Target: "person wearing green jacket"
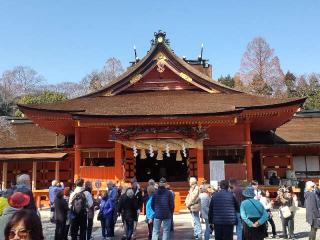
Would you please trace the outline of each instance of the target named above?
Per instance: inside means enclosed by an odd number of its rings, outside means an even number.
[[[255,195],[254,193],[254,189],[252,186],[248,186],[242,193],[246,200],[242,201],[240,208],[240,214],[243,221],[244,237],[245,240],[260,240],[264,239],[267,235],[266,221],[267,221],[269,216],[262,204],[257,200],[254,199]]]

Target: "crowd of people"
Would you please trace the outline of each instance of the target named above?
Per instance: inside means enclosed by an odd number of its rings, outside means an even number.
[[[107,189],[93,194],[92,182],[81,179],[77,179],[73,185],[68,187],[54,179],[49,189],[50,213],[50,220],[55,226],[55,239],[64,240],[70,236],[72,240],[92,240],[92,230],[95,215],[101,226],[101,234],[103,239],[115,239],[115,226],[119,217],[121,220],[123,232],[122,240],[136,239],[136,232],[139,215],[144,211],[146,225],[148,230],[145,235],[151,240],[158,240],[162,234],[162,240],[169,240],[174,229],[173,219],[175,196],[164,177],[157,183],[150,178],[145,188],[141,189],[136,177],[122,183],[110,181],[107,182]],[[268,237],[268,222],[271,227],[271,238],[278,238],[276,227],[273,220],[273,208],[279,209],[279,213],[282,224],[283,239],[294,239],[294,224],[295,214],[298,208],[298,198],[293,192],[291,187],[280,187],[274,200],[270,200],[269,193],[259,188],[258,182],[253,181],[247,186],[241,186],[237,180],[224,180],[219,183],[219,188],[215,189],[204,181],[199,185],[196,178],[192,177],[189,180],[190,188],[185,203],[191,215],[193,226],[193,238],[208,240],[212,235],[217,240],[232,240],[235,227],[237,240],[259,240]],[[40,216],[35,204],[34,198],[30,186],[30,176],[22,173],[9,188],[2,192],[0,199],[0,239],[23,239],[40,240],[44,239]],[[315,240],[317,230],[320,226],[320,199],[316,184],[310,181],[305,184],[305,194],[306,219],[311,228],[309,239]]]
[[[296,213],[298,209],[298,197],[293,191],[291,186],[282,186],[278,189],[276,198],[271,201],[269,192],[260,189],[257,181],[253,181],[246,187],[240,186],[238,180],[232,180],[228,181],[224,180],[219,183],[219,189],[214,189],[204,181],[199,187],[195,178],[189,178],[190,188],[189,193],[186,199],[186,205],[190,212],[193,221],[194,231],[194,239],[200,239],[202,235],[201,222],[201,217],[205,223],[204,236],[205,240],[209,240],[212,233],[215,240],[232,240],[235,227],[236,231],[237,240],[261,240],[268,237],[268,222],[271,226],[271,238],[279,238],[273,218],[274,209],[278,210],[282,225],[282,238],[287,239],[295,239],[294,228],[294,221]],[[308,181],[305,185],[305,190],[299,195],[303,195],[305,200],[303,207],[306,207],[306,219],[311,228],[309,235],[309,240],[315,240],[317,229],[320,228],[320,192],[314,182]]]

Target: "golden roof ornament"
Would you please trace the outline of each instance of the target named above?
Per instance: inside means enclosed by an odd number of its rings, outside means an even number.
[[[188,82],[192,82],[192,78],[186,74],[182,72],[179,74],[180,77]]]
[[[142,79],[142,74],[138,74],[134,76],[133,76],[131,80],[130,81],[131,84],[133,84],[137,82]]]

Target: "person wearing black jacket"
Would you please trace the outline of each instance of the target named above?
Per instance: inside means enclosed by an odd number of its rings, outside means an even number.
[[[133,239],[135,238],[137,225],[138,221],[138,220],[143,203],[143,199],[142,192],[140,188],[140,186],[135,177],[134,176],[131,180],[131,183],[132,189],[134,193],[134,197],[136,200],[138,205],[138,209],[136,213],[136,217],[134,221],[134,226]]]
[[[118,214],[121,214],[125,223],[126,227],[126,240],[131,240],[134,229],[134,221],[136,220],[137,214],[137,210],[139,209],[138,204],[134,196],[134,191],[130,188],[128,188],[125,194],[120,197],[118,207]]]
[[[68,204],[66,200],[64,198],[64,192],[63,190],[59,190],[61,191],[57,192],[56,197],[54,201],[55,217],[56,228],[55,231],[55,240],[60,240],[65,238],[66,228],[66,224],[68,209]]]
[[[152,236],[152,240],[158,240],[160,233],[161,224],[163,221],[163,235],[162,239],[165,240],[169,240],[170,238],[170,231],[171,227],[172,215],[174,211],[174,203],[173,194],[165,187],[166,185],[166,180],[165,178],[161,178],[159,183],[159,187],[152,199],[151,206],[151,207],[155,213],[154,216],[153,231]]]

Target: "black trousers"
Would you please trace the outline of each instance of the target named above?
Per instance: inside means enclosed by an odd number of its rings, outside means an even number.
[[[126,226],[126,240],[131,240],[134,229],[134,220],[126,220],[128,219],[125,220]]]
[[[88,218],[87,229],[87,240],[90,240],[92,234],[93,224],[93,218]]]
[[[79,215],[75,217],[75,218],[71,220],[71,236],[72,240],[76,240],[78,239],[77,237],[79,229],[80,229],[80,240],[86,240],[87,224],[87,215],[85,214],[83,215]]]
[[[271,216],[268,220],[269,224],[270,223],[272,230],[272,235],[275,236],[276,234],[276,229],[275,224]]]
[[[148,223],[148,231],[149,235],[148,233],[148,239],[151,240],[152,239],[153,225],[153,221],[152,223]]]
[[[215,239],[218,240],[233,240],[233,231],[234,225],[220,225],[216,224],[214,225]]]
[[[66,221],[62,221],[64,222],[56,220],[55,236],[55,240],[59,240],[64,239],[65,235],[66,227]]]

